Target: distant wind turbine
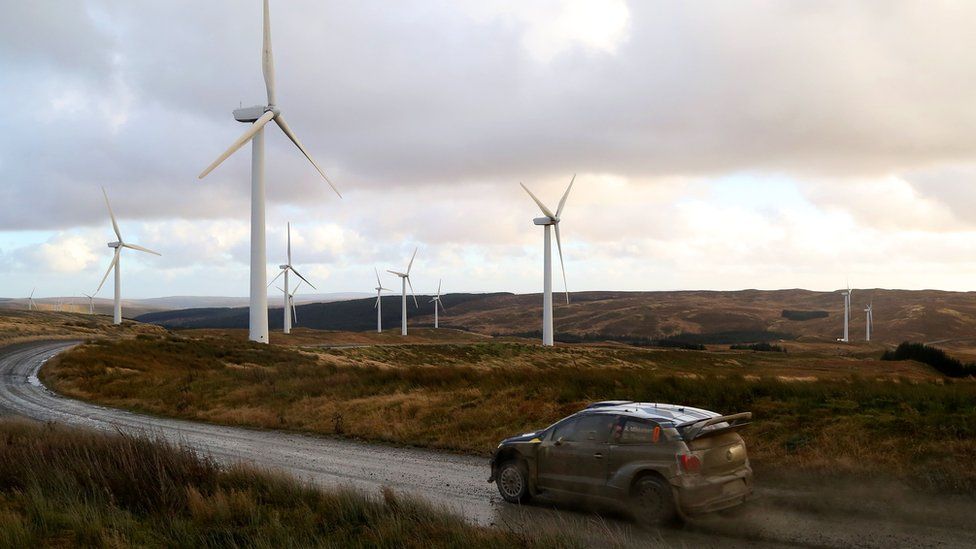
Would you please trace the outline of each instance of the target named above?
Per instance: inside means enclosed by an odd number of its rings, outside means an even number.
[[[121,324],[122,320],[121,305],[121,286],[120,263],[120,255],[123,248],[127,248],[160,256],[159,253],[137,245],[124,242],[118,225],[115,217],[110,205],[107,193],[103,187],[103,193],[110,216],[115,234],[118,240],[113,242],[108,242],[108,247],[114,248],[114,256],[102,280],[93,295],[97,295],[101,288],[104,284],[110,272],[114,269],[114,301],[113,324]]]
[[[288,295],[286,308],[290,307],[292,312],[292,316],[293,324],[296,325],[298,324],[297,314],[297,310],[295,306],[294,296],[303,282],[299,280],[299,282],[291,292],[292,293],[287,293],[283,288],[276,286],[278,290],[286,293]]]
[[[441,281],[440,279],[436,295],[428,302],[434,303],[434,329],[439,328],[438,306],[446,312],[446,309],[441,301]]]
[[[93,301],[94,297],[95,296],[84,293],[82,294],[89,299],[89,313],[90,315],[94,315],[94,310]]]
[[[237,109],[233,111],[234,118],[239,122],[252,124],[233,144],[198,176],[202,179],[250,140],[252,147],[251,184],[250,294],[249,309],[249,340],[268,344],[266,261],[265,204],[264,157],[264,125],[273,120],[308,160],[320,175],[341,198],[338,190],[313,159],[286,122],[276,104],[270,22],[270,12],[268,0],[264,0],[262,66],[267,95],[267,105]]]
[[[33,296],[35,292],[36,288],[32,288],[31,292],[28,299],[28,310],[31,311],[37,309],[37,308],[33,299]]]
[[[866,341],[869,342],[871,341],[871,337],[873,326],[873,299],[865,309],[866,315]]]
[[[274,277],[268,286],[284,274],[283,302],[284,300],[283,310],[284,308],[283,333],[290,334],[292,309],[289,306],[290,294],[288,290],[289,286],[289,270],[315,290],[316,288],[292,266],[291,246],[290,235],[290,223],[288,223],[287,244],[287,263],[279,266],[280,270],[279,274]]]
[[[407,335],[407,286],[410,285],[410,291],[415,303],[415,307],[419,307],[409,276],[412,265],[418,249],[416,248],[411,258],[405,273],[390,270],[386,271],[401,277],[402,291],[401,314],[401,335]]]
[[[543,296],[543,345],[548,346],[553,345],[553,317],[552,284],[551,245],[550,227],[554,227],[566,294],[566,302],[569,303],[568,287],[566,283],[565,269],[563,259],[559,226],[562,211],[575,180],[575,173],[569,185],[559,202],[556,212],[554,213],[541,202],[524,184],[520,183],[522,187],[539,207],[545,217],[536,218],[533,220],[534,224],[544,226],[544,273]]]
[[[853,292],[848,282],[847,290],[843,292],[844,300],[843,338],[840,340],[845,343],[850,341],[849,334],[851,299]]]
[[[393,291],[384,287],[383,286],[377,271],[374,267],[374,271],[377,281],[377,286],[375,289],[377,292],[377,298],[374,307],[377,311],[377,333],[382,333],[382,314],[381,291]]]

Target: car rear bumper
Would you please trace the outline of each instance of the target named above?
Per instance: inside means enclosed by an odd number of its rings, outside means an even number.
[[[681,512],[687,515],[697,515],[721,510],[739,505],[751,498],[753,491],[752,470],[748,466],[729,474],[711,476],[689,475],[680,475],[671,481],[675,489],[677,502]]]

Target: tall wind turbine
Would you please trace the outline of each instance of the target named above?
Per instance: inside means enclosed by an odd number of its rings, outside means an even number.
[[[393,291],[384,287],[383,286],[377,271],[374,267],[374,273],[376,274],[377,286],[375,289],[377,292],[377,298],[374,307],[377,311],[377,333],[382,333],[382,315],[381,292],[384,291]]]
[[[124,242],[118,225],[108,199],[107,194],[103,186],[103,193],[110,216],[115,234],[118,240],[107,244],[110,248],[115,249],[113,258],[103,278],[93,295],[97,295],[101,288],[104,284],[110,272],[114,269],[114,301],[113,324],[121,324],[122,320],[121,305],[121,286],[120,263],[120,255],[123,248],[127,248],[160,256],[159,253],[137,245]]]
[[[415,303],[415,307],[419,307],[409,276],[411,267],[417,252],[416,248],[409,262],[405,273],[390,270],[386,271],[401,278],[402,291],[401,314],[401,335],[407,335],[407,294],[406,292],[408,284]]]
[[[551,238],[550,229],[554,227],[566,294],[566,302],[569,303],[568,287],[566,283],[565,269],[563,259],[559,227],[560,217],[571,189],[575,180],[575,173],[554,213],[541,202],[524,184],[520,183],[522,187],[539,207],[545,217],[536,218],[533,220],[534,224],[544,226],[544,262],[543,307],[543,346],[553,346],[553,314],[552,291]]]
[[[292,309],[289,305],[290,296],[289,289],[289,270],[312,288],[316,289],[313,285],[298,272],[292,265],[290,234],[290,223],[288,223],[287,242],[287,264],[279,265],[280,271],[272,280],[269,286],[283,274],[284,278],[283,299],[284,318],[283,323],[284,328],[283,330],[285,334],[290,334]]]
[[[35,292],[36,288],[32,288],[32,290],[29,296],[28,303],[28,310],[31,311],[37,309],[37,308],[33,299],[33,296]]]
[[[438,306],[446,312],[446,309],[441,301],[441,284],[442,280],[439,280],[439,283],[436,295],[428,302],[434,303],[434,329],[439,328]]]
[[[866,315],[866,341],[869,342],[871,341],[871,335],[873,327],[873,299],[865,309]]]
[[[844,300],[843,338],[840,340],[845,343],[850,341],[849,336],[850,313],[851,303],[851,299],[853,291],[848,283],[847,290],[843,292]]]
[[[320,175],[341,198],[338,190],[313,159],[287,124],[276,104],[274,78],[274,68],[271,39],[269,2],[264,0],[264,12],[262,66],[267,95],[267,104],[234,110],[233,114],[236,121],[252,124],[233,144],[198,176],[202,179],[250,140],[252,147],[251,178],[251,220],[249,340],[268,344],[266,261],[264,158],[264,125],[273,120],[308,160]]]
[[[90,315],[94,315],[94,309],[93,302],[94,296],[86,293],[83,293],[84,296],[88,298],[89,302],[89,313]]]

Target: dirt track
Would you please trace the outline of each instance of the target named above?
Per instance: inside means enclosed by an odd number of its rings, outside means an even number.
[[[481,458],[410,448],[401,448],[296,434],[235,428],[141,415],[73,400],[52,393],[38,381],[36,373],[47,359],[73,345],[65,342],[45,342],[0,349],[0,409],[32,419],[108,431],[146,432],[183,442],[226,463],[243,462],[270,469],[278,469],[319,484],[351,486],[373,492],[385,485],[444,505],[476,522],[531,530],[534,524],[546,522],[581,528],[595,545],[607,534],[624,543],[659,546],[720,547],[793,546],[820,547],[976,547],[976,529],[971,518],[976,512],[976,500],[945,501],[908,494],[891,487],[862,487],[841,493],[834,491],[760,488],[758,500],[747,505],[733,517],[715,515],[691,521],[681,530],[646,531],[624,520],[602,518],[561,505],[555,511],[551,502],[520,508],[500,502],[493,486],[487,483],[487,461]]]

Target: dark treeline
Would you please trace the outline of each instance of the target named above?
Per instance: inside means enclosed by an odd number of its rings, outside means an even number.
[[[976,364],[963,362],[950,356],[943,350],[920,343],[902,342],[894,351],[888,350],[882,355],[881,360],[893,361],[906,360],[915,360],[931,366],[944,375],[951,377],[966,377],[976,375]]]

